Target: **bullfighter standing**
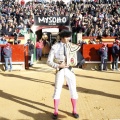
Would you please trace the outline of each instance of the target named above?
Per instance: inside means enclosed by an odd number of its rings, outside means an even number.
[[[60,97],[61,92],[63,84],[64,84],[64,78],[66,78],[67,83],[69,87],[71,97],[71,101],[73,109],[72,114],[74,118],[79,118],[79,114],[78,116],[76,109],[76,104],[78,97],[78,95],[76,89],[76,80],[75,75],[72,71],[72,66],[78,65],[77,64],[77,51],[81,48],[77,45],[73,44],[70,42],[69,43],[72,33],[72,32],[68,30],[63,30],[59,33],[60,39],[60,41],[54,44],[51,49],[48,57],[47,64],[52,67],[56,69],[57,71],[55,81],[55,85],[53,97],[54,101],[54,110],[53,119],[57,119],[58,117],[58,108]]]

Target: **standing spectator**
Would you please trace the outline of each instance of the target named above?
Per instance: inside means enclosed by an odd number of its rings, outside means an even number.
[[[58,117],[58,108],[60,97],[61,92],[64,81],[64,77],[66,78],[68,86],[69,86],[69,88],[71,95],[71,101],[73,109],[72,114],[74,118],[79,118],[79,115],[77,113],[77,100],[78,96],[76,88],[76,83],[75,74],[71,71],[72,67],[67,63],[67,59],[68,60],[70,59],[68,54],[70,53],[70,50],[66,48],[68,47],[65,45],[69,44],[69,41],[72,34],[72,32],[67,30],[62,30],[59,35],[60,37],[60,42],[58,42],[52,46],[51,51],[50,50],[47,62],[48,65],[56,69],[57,70],[55,82],[55,88],[53,97],[54,101],[54,110],[53,119],[57,119]],[[76,50],[79,50],[80,48],[81,47],[77,46]],[[71,59],[71,62],[75,61]]]
[[[77,54],[78,63],[77,66],[79,68],[84,68],[85,64],[85,60],[82,54],[81,55],[81,51],[78,51]]]
[[[29,45],[29,49],[30,61],[30,66],[34,65],[33,64],[33,60],[34,50],[34,44],[32,40],[31,39]]]
[[[37,56],[36,54],[37,60],[37,61],[41,60],[42,54],[42,50],[44,46],[43,44],[43,40],[41,38],[36,44],[36,52]]]
[[[118,70],[118,66],[119,56],[119,45],[120,41],[118,40],[116,40],[114,44],[113,42],[112,51],[112,60],[113,58],[112,66],[112,70]]]
[[[10,65],[10,71],[12,71],[12,48],[11,48],[9,43],[6,43],[6,44],[2,51],[2,55],[4,56],[5,64],[5,71],[8,71],[8,62]]]
[[[100,49],[99,50],[99,54],[101,58],[101,62],[100,69],[101,71],[106,70],[107,70],[107,63],[108,53],[108,49],[106,44],[104,43]]]

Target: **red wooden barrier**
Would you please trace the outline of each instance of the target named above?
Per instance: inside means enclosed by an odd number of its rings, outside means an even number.
[[[84,57],[86,61],[100,61],[100,56],[99,58],[98,52],[99,48],[103,45],[99,44],[84,44],[83,47],[82,54],[83,52],[83,57]]]
[[[25,66],[25,68],[29,68],[28,61],[28,47],[23,45],[11,45],[12,51],[12,62],[15,63],[15,62],[19,64],[23,62],[24,62]],[[1,52],[0,53],[1,57],[1,61],[0,62],[4,62],[4,59]],[[2,52],[2,48],[6,45],[0,45],[1,49]]]
[[[84,57],[86,61],[92,61],[92,62],[96,61],[100,61],[100,55],[99,57],[98,52],[99,48],[103,45],[101,44],[84,44],[82,50],[83,57]],[[108,45],[108,61],[112,61],[112,44],[108,44],[107,47]]]

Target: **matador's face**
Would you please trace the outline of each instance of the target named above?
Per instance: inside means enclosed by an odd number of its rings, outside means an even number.
[[[65,37],[60,40],[64,43],[68,43],[69,42],[71,38],[69,37]]]

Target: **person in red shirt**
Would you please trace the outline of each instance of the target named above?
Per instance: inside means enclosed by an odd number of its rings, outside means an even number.
[[[21,0],[20,2],[21,6],[24,6],[25,4],[25,0]]]
[[[37,42],[36,43],[36,57],[37,61],[41,60],[42,52],[43,46],[44,48],[43,40],[41,39]]]

